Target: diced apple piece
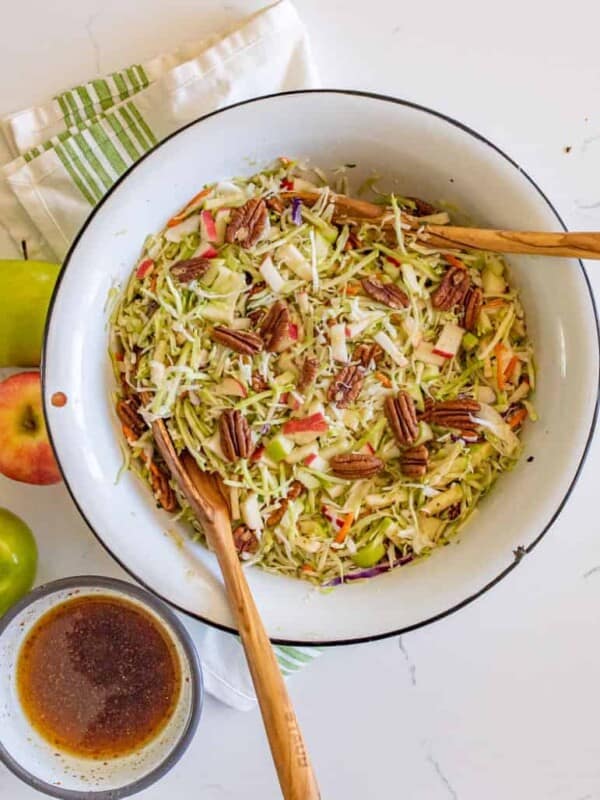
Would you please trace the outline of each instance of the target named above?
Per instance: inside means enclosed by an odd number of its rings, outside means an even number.
[[[296,298],[300,312],[305,315],[310,314],[311,306],[309,296],[307,292],[304,291],[297,293]]]
[[[296,474],[296,478],[309,490],[319,489],[321,485],[320,481],[313,475],[309,472],[305,470],[298,470]]]
[[[199,223],[199,217],[196,213],[191,215],[178,224],[167,229],[164,235],[166,241],[180,243],[185,236],[198,231]]]
[[[293,442],[282,435],[276,435],[266,446],[266,455],[274,461],[277,462],[284,460],[290,454],[294,447],[294,442]]]
[[[492,388],[486,385],[479,385],[475,391],[477,401],[493,405],[496,401],[496,394]]]
[[[230,219],[230,209],[226,208],[217,209],[215,216],[216,236],[216,243],[223,244],[225,240],[225,236],[227,225]]]
[[[405,332],[407,335],[412,346],[416,348],[420,343],[422,339],[422,331],[417,321],[411,315],[406,315],[402,324]]]
[[[215,258],[218,256],[218,252],[210,243],[206,242],[202,242],[200,246],[197,249],[194,255],[198,257],[201,257],[209,259]]]
[[[280,293],[286,283],[279,271],[272,261],[271,257],[267,255],[264,259],[259,268],[260,271],[264,279],[274,293]]]
[[[286,244],[279,247],[277,251],[280,258],[300,279],[308,281],[312,280],[312,270],[311,266],[307,260],[298,249],[298,248],[291,244]]]
[[[407,365],[408,361],[396,345],[385,332],[379,331],[374,337],[375,342],[387,353],[398,366],[403,367]]]
[[[348,352],[346,344],[346,326],[343,324],[336,324],[330,328],[329,332],[332,354],[332,356],[336,361],[344,363],[348,361]]]
[[[414,350],[414,358],[425,363],[440,367],[446,363],[446,359],[442,356],[438,355],[433,352],[433,346],[431,343],[422,341]]]
[[[231,377],[226,377],[221,381],[222,382],[213,388],[216,395],[223,396],[233,396],[245,398],[249,395],[246,387],[242,382],[235,378]]]
[[[207,210],[203,210],[200,215],[200,224],[201,240],[208,242],[217,242],[217,230],[214,217],[211,212]]]
[[[479,340],[477,336],[470,332],[468,332],[463,336],[462,345],[468,351],[472,350],[479,344]]]
[[[413,294],[420,294],[420,286],[418,280],[417,274],[413,266],[405,261],[401,267],[403,279],[406,286]]]
[[[211,437],[203,441],[203,446],[210,450],[219,458],[223,461],[227,461],[220,444],[220,437],[218,432]]]
[[[483,270],[481,275],[482,279],[483,290],[485,295],[498,295],[503,294],[506,290],[506,282],[502,275],[496,274],[488,267]]]
[[[305,465],[317,471],[322,472],[326,472],[329,466],[327,461],[326,461],[317,453],[315,454],[309,454],[304,460]]]
[[[443,328],[437,341],[433,348],[433,354],[441,356],[446,359],[452,358],[458,353],[465,331],[463,328],[453,323],[446,323]]]
[[[318,454],[318,446],[314,443],[310,443],[300,447],[295,447],[293,451],[285,458],[286,462],[291,464],[298,463],[301,461],[308,465],[309,460],[313,460]]]
[[[242,502],[240,505],[242,518],[245,524],[253,531],[262,531],[263,527],[263,522],[258,501],[258,497],[256,493],[250,493]]]

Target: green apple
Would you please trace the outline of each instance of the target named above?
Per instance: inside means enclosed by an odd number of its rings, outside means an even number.
[[[4,508],[0,508],[0,617],[18,600],[31,589],[35,577],[37,566],[37,546],[30,528],[16,515]]]
[[[35,261],[11,260],[0,260],[0,367],[9,366],[39,366],[45,322],[50,299],[61,265]]]

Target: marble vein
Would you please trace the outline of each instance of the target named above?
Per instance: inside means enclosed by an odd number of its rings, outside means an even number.
[[[416,666],[412,660],[407,650],[401,635],[398,639],[398,645],[401,652],[406,662],[408,668],[410,680],[412,686],[416,686],[417,681],[416,678]]]
[[[458,795],[443,771],[439,763],[431,753],[427,753],[427,760],[432,766],[438,777],[446,789],[452,800],[458,800]]]
[[[588,570],[583,574],[583,578],[587,578],[596,573],[600,572],[600,565],[598,565]]]

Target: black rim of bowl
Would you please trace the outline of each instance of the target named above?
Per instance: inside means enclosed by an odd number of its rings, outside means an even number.
[[[96,588],[115,591],[136,600],[146,606],[156,614],[179,642],[189,666],[191,681],[191,697],[189,718],[174,747],[160,763],[145,775],[121,787],[105,790],[78,790],[66,789],[38,778],[22,766],[7,750],[0,735],[0,760],[12,773],[34,789],[62,800],[119,800],[149,787],[170,771],[185,753],[195,734],[201,714],[204,700],[204,690],[201,669],[197,652],[188,631],[167,603],[163,602],[155,593],[122,580],[103,576],[84,575],[64,578],[41,585],[26,595],[6,612],[0,619],[0,637],[18,615],[39,599],[66,590],[71,590]]]
[[[117,180],[95,207],[70,247],[57,281],[50,303],[46,324],[42,357],[42,375],[44,412],[50,439],[62,477],[72,499],[89,528],[104,548],[121,567],[150,591],[181,612],[213,627],[228,633],[237,634],[237,629],[212,620],[178,605],[146,583],[111,550],[91,524],[67,481],[52,435],[45,392],[48,333],[61,283],[77,245],[99,210],[117,188],[139,164],[180,133],[204,120],[224,113],[231,109],[283,96],[322,94],[332,94],[362,97],[403,106],[447,122],[489,147],[511,165],[525,178],[547,205],[564,231],[567,227],[554,205],[530,175],[499,147],[471,127],[443,113],[404,99],[365,91],[329,88],[300,90],[269,94],[236,103],[199,117],[172,133],[146,153]],[[478,590],[444,611],[407,626],[372,635],[333,640],[302,640],[271,637],[272,643],[281,645],[326,647],[366,643],[404,634],[435,622],[467,606],[498,583],[513,570],[526,554],[530,553],[552,526],[565,506],[576,484],[588,454],[597,420],[600,396],[600,372],[599,368],[594,410],[586,442],[578,465],[572,480],[550,519],[530,544],[519,548],[513,561],[494,578]],[[589,280],[581,259],[577,259],[589,296],[596,328],[596,348],[600,356],[600,332],[597,308]]]

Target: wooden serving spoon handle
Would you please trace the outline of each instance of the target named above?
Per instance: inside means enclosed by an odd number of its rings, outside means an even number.
[[[600,232],[529,232],[486,229],[429,224],[420,222],[419,218],[403,213],[402,220],[414,230],[419,230],[418,237],[425,244],[440,249],[460,249],[471,248],[485,251],[593,259],[600,260]],[[389,208],[339,194],[331,193],[331,200],[334,205],[333,221],[340,224],[383,223],[385,227],[393,227]],[[295,197],[308,205],[312,205],[320,198],[317,192],[284,192],[279,196],[288,203]]]
[[[436,225],[425,225],[419,238],[425,243],[438,248],[459,249],[472,248],[486,251],[592,259],[600,260],[600,233],[596,232],[525,232]]]
[[[153,422],[152,429],[158,449],[201,524],[211,547],[215,553],[223,576],[225,588],[246,655],[283,796],[287,800],[319,800],[320,793],[294,709],[272,647],[250,590],[233,541],[229,509],[217,480],[200,470],[192,456],[185,451],[179,458],[163,421]]]

